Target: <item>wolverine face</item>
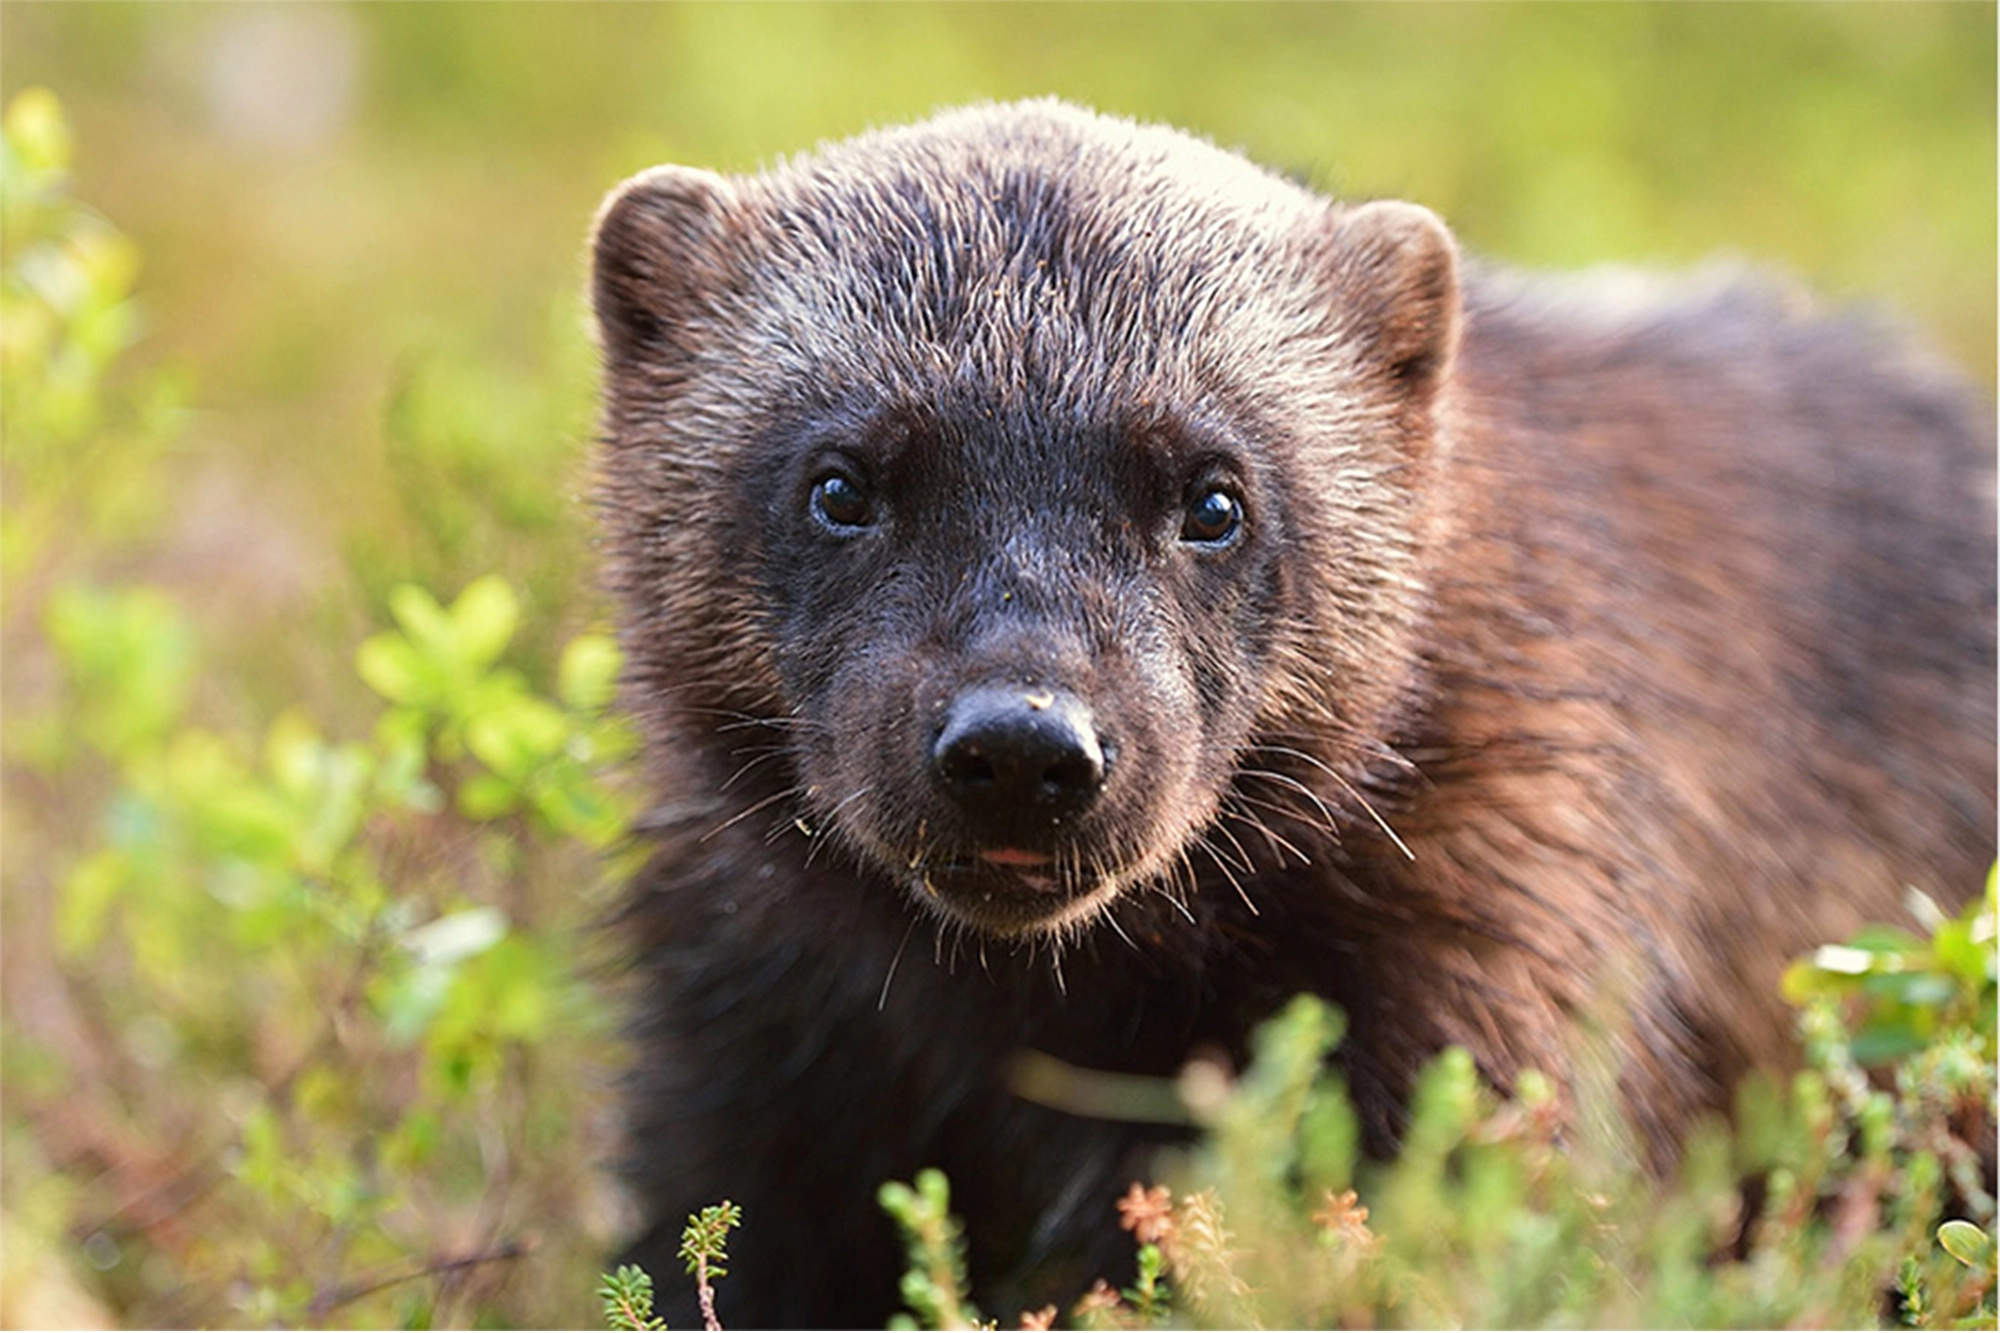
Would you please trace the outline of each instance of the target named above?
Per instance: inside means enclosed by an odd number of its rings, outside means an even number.
[[[781,737],[763,771],[802,828],[844,847],[875,877],[948,920],[1001,936],[1063,934],[1131,892],[1192,890],[1200,860],[1251,869],[1251,853],[1218,828],[1276,738],[1310,733],[1327,753],[1291,752],[1337,783],[1370,746],[1407,652],[1415,501],[1430,454],[1429,407],[1456,329],[1451,245],[1433,219],[1405,205],[1342,210],[1197,142],[1043,105],[969,129],[950,121],[856,142],[749,181],[666,167],[627,183],[599,219],[594,293],[607,356],[605,510],[633,664],[630,684],[655,746],[686,747],[701,717],[737,718]],[[1326,822],[1345,799],[1285,776]]]
[[[1101,415],[1059,412],[1030,392],[1007,401],[982,380],[941,381],[915,400],[863,403],[776,430],[738,501],[758,512],[761,584],[774,665],[793,716],[810,719],[792,743],[807,802],[837,834],[923,905],[994,934],[1055,930],[1088,917],[1126,887],[1167,883],[1187,845],[1212,817],[1251,718],[1283,607],[1284,504],[1269,463],[1231,429],[1136,407],[1135,395],[1106,392]]]

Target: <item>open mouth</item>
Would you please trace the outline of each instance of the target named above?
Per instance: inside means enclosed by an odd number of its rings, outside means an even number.
[[[1031,894],[1046,897],[1063,894],[1063,888],[1055,871],[1054,859],[1048,855],[1015,848],[1003,848],[978,852],[975,857],[978,862],[997,869],[1014,881],[1015,885]]]
[[[992,865],[1014,868],[1024,868],[1045,866],[1052,863],[1053,858],[1046,854],[1023,849],[1009,848],[999,848],[977,852],[977,859]]]
[[[947,913],[981,930],[1000,935],[1024,934],[1074,918],[1085,901],[1094,898],[1102,886],[1097,880],[1062,874],[1053,855],[1017,848],[1002,846],[931,863],[923,871],[921,882],[924,893]]]

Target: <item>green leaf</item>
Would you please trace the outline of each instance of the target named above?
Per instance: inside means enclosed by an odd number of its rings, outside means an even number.
[[[1850,941],[1853,948],[1879,954],[1903,955],[1921,953],[1925,948],[1925,942],[1906,930],[1886,925],[1875,924],[1862,927]]]
[[[44,174],[67,170],[72,160],[73,140],[66,115],[57,96],[46,87],[31,87],[16,95],[8,105],[4,118],[4,131],[7,144],[31,173]]]
[[[73,697],[73,709],[88,740],[109,757],[122,760],[154,746],[182,719],[194,677],[193,635],[176,605],[162,592],[141,587],[106,591],[74,584],[57,590],[49,600],[44,627],[59,654]]]
[[[494,773],[476,773],[467,778],[460,784],[457,795],[458,809],[469,819],[483,822],[500,818],[512,812],[519,804],[520,791],[517,784]]]
[[[1926,1044],[1926,1036],[1914,1027],[1907,1018],[1872,1025],[1854,1037],[1851,1047],[1853,1061],[1865,1067],[1883,1066],[1922,1050]]]
[[[373,745],[378,758],[374,774],[375,800],[432,813],[443,807],[442,793],[425,777],[428,755],[424,713],[405,706],[385,712],[374,728]]]
[[[294,798],[307,796],[321,780],[326,751],[325,743],[312,723],[298,709],[288,709],[272,723],[266,734],[264,763],[281,791]]]
[[[551,704],[524,693],[470,720],[465,733],[466,745],[478,759],[499,774],[519,781],[562,751],[571,731],[569,719]]]
[[[452,638],[458,660],[471,666],[484,667],[496,661],[514,634],[519,618],[518,602],[512,588],[498,575],[487,575],[476,580],[463,591],[449,612]]]
[[[483,905],[455,912],[404,932],[398,941],[412,957],[412,967],[392,982],[382,1003],[386,1032],[397,1045],[407,1045],[430,1030],[455,993],[463,965],[495,948],[506,936],[509,922],[499,909]]]
[[[1981,1272],[1992,1272],[1995,1265],[1995,1242],[1980,1227],[1968,1221],[1955,1219],[1944,1223],[1938,1228],[1937,1239],[1942,1248],[1960,1263]]]
[[[594,713],[607,707],[614,698],[622,655],[614,640],[602,634],[583,634],[573,639],[564,649],[558,671],[558,697],[572,709]]]
[[[388,601],[390,612],[416,649],[434,662],[452,659],[453,634],[450,620],[434,596],[421,586],[405,583],[390,590]]]
[[[497,1039],[533,1043],[545,1038],[555,1014],[555,996],[563,981],[562,965],[538,942],[513,933],[468,965],[462,972],[463,986],[455,1000],[465,1004],[469,1030],[475,1020],[479,1030]]]
[[[1841,980],[1818,964],[1816,955],[1794,961],[1785,969],[1781,979],[1781,992],[1785,1000],[1794,1007],[1802,1007],[1814,1000],[1836,994],[1842,990]]]
[[[130,345],[137,331],[135,311],[125,300],[136,285],[141,263],[139,248],[127,237],[114,229],[100,225],[71,236],[66,252],[88,300],[79,311],[70,335],[98,362],[107,363]]]
[[[1442,1051],[1419,1073],[1412,1101],[1410,1143],[1441,1156],[1468,1134],[1477,1113],[1480,1087],[1472,1057],[1462,1048],[1454,1046]]]
[[[195,827],[203,851],[225,858],[237,858],[264,865],[287,865],[300,833],[300,822],[293,809],[273,791],[246,781],[210,792],[195,813]]]
[[[1959,986],[1951,976],[1931,971],[1902,973],[1892,991],[1902,1003],[1919,1008],[1936,1010],[1949,1003],[1959,992]]]
[[[1933,949],[1939,966],[1968,985],[1976,987],[1994,977],[1995,951],[1991,942],[1982,943],[1975,939],[1971,921],[1948,921],[1939,928],[1934,938]]]
[[[282,1130],[276,1109],[268,1102],[257,1102],[246,1114],[240,1130],[241,1155],[235,1164],[234,1173],[252,1188],[267,1194],[276,1194],[283,1178],[285,1154]]]
[[[440,694],[438,672],[405,637],[391,632],[384,632],[366,639],[357,652],[356,667],[362,679],[378,694],[393,703],[419,707],[431,704]]]

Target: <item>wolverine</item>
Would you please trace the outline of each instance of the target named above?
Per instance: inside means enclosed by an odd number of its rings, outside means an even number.
[[[667,1275],[685,1216],[724,1197],[742,1205],[726,1313],[742,1327],[876,1324],[896,1306],[897,1245],[873,1198],[880,1182],[940,1166],[969,1225],[974,1289],[1040,1305],[1114,1268],[1113,1200],[1168,1132],[1028,1101],[1010,1076],[1026,1052],[1114,1073],[1171,1076],[1200,1049],[1243,1055],[1248,1033],[1296,993],[1321,995],[1350,1018],[1339,1060],[1373,1151],[1393,1151],[1415,1070],[1455,1044],[1502,1090],[1524,1069],[1571,1077],[1579,1023],[1613,1005],[1611,1072],[1640,1144],[1657,1161],[1751,1069],[1785,1063],[1792,1030],[1777,984],[1786,960],[1872,920],[1898,920],[1910,886],[1952,904],[1978,887],[1995,843],[1995,548],[1991,409],[1956,376],[1868,316],[1818,313],[1785,283],[1742,271],[1535,278],[1468,261],[1437,216],[1410,202],[1337,203],[1193,137],[1046,101],[972,108],[834,144],[751,177],[661,166],[620,186],[596,221],[592,291],[605,368],[599,501],[653,806],[641,827],[654,849],[615,926],[634,963],[627,1176],[647,1220],[633,1257]]]

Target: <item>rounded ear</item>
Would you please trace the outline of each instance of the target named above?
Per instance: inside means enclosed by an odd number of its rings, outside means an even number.
[[[1368,361],[1383,367],[1393,382],[1425,398],[1434,393],[1449,369],[1459,338],[1461,307],[1456,242],[1443,222],[1430,210],[1404,201],[1377,201],[1342,209],[1334,220],[1336,287],[1340,324]]]
[[[713,172],[678,166],[660,166],[633,177],[614,190],[599,210],[592,236],[592,301],[604,349],[615,366],[639,360],[675,359],[692,353],[691,324],[730,279],[726,244],[735,194],[729,181]]]

